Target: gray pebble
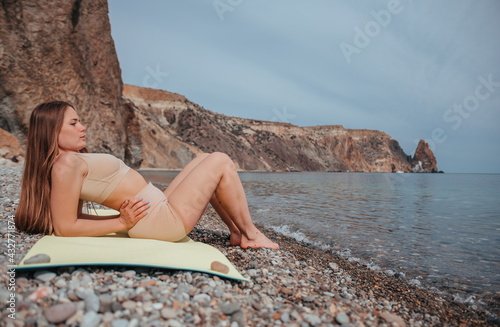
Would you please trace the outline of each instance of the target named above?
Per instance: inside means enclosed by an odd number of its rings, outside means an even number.
[[[122,290],[116,291],[114,295],[118,301],[123,301],[129,299],[131,295],[131,293],[128,289],[124,289]]]
[[[395,273],[394,276],[395,277],[400,279],[404,279],[405,278],[405,274],[402,272],[397,272],[399,273]]]
[[[311,314],[304,314],[303,317],[305,321],[309,323],[309,324],[313,326],[317,326],[321,324],[321,320],[318,316]]]
[[[85,306],[85,311],[91,311],[98,312],[100,307],[100,302],[99,298],[96,294],[92,293],[86,296],[84,300]]]
[[[220,305],[220,307],[222,311],[223,314],[227,315],[231,315],[240,309],[241,306],[240,303],[234,302],[224,302],[224,303]]]
[[[0,289],[0,301],[2,304],[7,303],[8,299],[9,300],[11,292],[5,289]]]
[[[282,314],[280,318],[282,322],[287,323],[290,321],[290,314],[287,312],[286,312]]]
[[[231,325],[236,322],[237,323],[239,327],[242,327],[246,326],[246,321],[244,312],[241,310],[237,310],[231,317]]]
[[[203,294],[198,294],[193,297],[193,301],[197,302],[198,303],[203,306],[208,307],[210,304],[211,298],[208,294],[202,293]]]
[[[94,292],[92,289],[82,288],[84,287],[80,287],[75,290],[75,292],[76,296],[81,299],[83,300],[88,296],[91,294],[94,294]]]
[[[403,319],[400,317],[396,315],[386,311],[380,314],[381,319],[382,318],[389,323],[394,325],[395,324],[400,327],[402,327],[406,326],[406,325]]]
[[[313,302],[316,298],[316,296],[312,295],[314,296],[305,297],[303,300],[306,302]]]
[[[109,288],[108,286],[104,286],[102,287],[96,288],[96,291],[99,293],[107,293],[109,292]]]
[[[222,297],[222,296],[224,292],[225,288],[224,286],[220,286],[216,288],[214,292],[214,297],[218,298]]]
[[[115,301],[115,302],[112,303],[111,307],[111,311],[113,312],[117,312],[122,310],[123,308],[121,304],[121,303]]]
[[[36,273],[35,271],[34,277],[38,280],[39,280],[43,282],[48,282],[50,281],[57,276],[56,273],[47,271],[37,271]]]
[[[264,307],[271,308],[273,307],[273,301],[269,296],[265,295],[264,294],[261,298],[261,303]]]
[[[167,326],[172,327],[183,327],[183,326],[179,321],[172,319],[171,319],[167,321]]]
[[[128,321],[124,319],[116,319],[118,320],[113,320],[111,324],[112,327],[128,327]]]
[[[144,303],[142,307],[143,311],[148,313],[153,311],[153,306],[151,302],[148,302]]]
[[[128,300],[122,303],[122,307],[125,309],[135,309],[136,305],[136,302],[134,301]]]
[[[248,273],[250,277],[254,277],[258,275],[258,273],[256,269],[250,269],[248,272]]]
[[[57,324],[65,321],[76,313],[76,306],[72,303],[65,303],[61,304],[57,304],[45,310],[44,315],[48,322]]]
[[[185,293],[187,294],[188,293],[193,289],[193,286],[188,284],[182,284],[178,286],[175,292],[176,295],[179,295]]]
[[[340,312],[335,316],[335,320],[340,324],[347,324],[351,321],[350,320],[346,313],[342,312]]]
[[[293,310],[292,310],[290,314],[292,318],[293,317],[296,320],[300,320],[300,316],[299,312],[295,309]]]
[[[385,270],[384,273],[385,274],[389,276],[394,276],[395,274],[395,272],[391,270],[387,269],[389,270]]]
[[[80,327],[97,327],[99,324],[101,320],[100,314],[99,316],[95,311],[90,311],[84,314]]]
[[[152,320],[148,322],[145,326],[146,327],[162,327],[162,323],[158,320]],[[131,327],[130,323],[128,326],[129,327]]]
[[[252,299],[251,304],[251,305],[254,309],[258,311],[262,310],[263,306],[261,302],[260,301],[256,299]]]
[[[190,324],[194,322],[194,315],[193,317],[192,313],[188,312],[186,314],[185,312],[184,321],[185,323]]]
[[[63,278],[59,278],[61,279],[58,279],[54,285],[59,288],[65,288],[67,287],[67,283],[65,279]]]
[[[136,275],[136,271],[132,270],[126,270],[128,271],[124,271],[122,274],[124,277],[131,278],[135,276]]]
[[[177,315],[177,314],[176,310],[169,308],[166,308],[162,309],[160,313],[161,313],[161,317],[165,319],[172,319],[176,317]]]
[[[134,318],[132,319],[131,319],[127,327],[138,327],[140,324],[139,319],[135,318]],[[146,326],[150,326],[149,324]]]
[[[112,302],[113,304],[113,299],[112,295],[108,294],[103,294],[99,296],[99,300],[100,306],[99,311],[103,313],[105,312],[109,312],[111,310]]]
[[[70,290],[69,292],[68,290],[67,296],[69,300],[74,301],[79,301],[81,298],[78,297],[75,292]]]
[[[81,277],[81,278],[79,282],[80,282],[81,285],[88,285],[93,283],[92,279],[89,275],[85,274]]]
[[[41,253],[24,260],[24,264],[28,264],[43,263],[49,263],[51,259],[49,255]]]

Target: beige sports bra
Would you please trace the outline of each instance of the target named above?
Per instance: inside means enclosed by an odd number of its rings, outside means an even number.
[[[102,203],[116,188],[123,179],[130,169],[123,161],[109,154],[89,153],[78,153],[77,155],[84,161],[85,161],[88,167],[88,172],[83,182],[80,197],[82,200]]]

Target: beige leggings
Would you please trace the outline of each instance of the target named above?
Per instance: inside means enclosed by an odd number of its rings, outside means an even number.
[[[133,238],[139,238],[154,239],[173,242],[178,241],[187,236],[183,222],[173,208],[170,206],[164,193],[153,185],[150,183],[133,197],[141,197],[145,200],[149,200],[151,205],[146,216],[140,220],[137,224],[128,231],[128,235]]]

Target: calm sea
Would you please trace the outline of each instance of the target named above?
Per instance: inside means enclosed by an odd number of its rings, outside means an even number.
[[[499,312],[500,286],[500,174],[406,174],[372,173],[302,173],[240,173],[254,220],[284,234],[342,255],[350,260],[358,261],[371,269],[404,277],[417,286],[430,288],[470,305]],[[152,182],[167,184],[175,176],[175,172],[147,172],[141,172]]]

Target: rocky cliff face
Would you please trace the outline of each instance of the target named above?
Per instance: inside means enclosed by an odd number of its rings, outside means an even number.
[[[438,172],[436,159],[428,144],[424,140],[420,140],[414,155],[412,159],[412,172],[429,172],[434,173]]]
[[[155,90],[128,85],[124,85],[124,97],[134,104],[140,121],[144,155],[143,167],[179,168],[198,153],[218,151],[224,152],[233,158],[239,168],[246,170],[317,171],[410,172],[412,168],[412,160],[403,151],[396,140],[383,132],[371,130],[354,130],[346,129],[339,125],[307,127],[299,127],[291,124],[245,119],[226,116],[209,111],[190,101],[183,96],[165,91]]]
[[[74,103],[82,120],[88,127],[89,148],[94,151],[112,153],[124,159],[131,165],[136,166],[140,165],[142,152],[138,124],[131,105],[122,100],[122,85],[121,74],[111,34],[106,0],[42,0],[38,1],[24,0],[1,0],[0,12],[0,127],[16,136],[23,144],[30,112],[40,103],[57,99]]]

